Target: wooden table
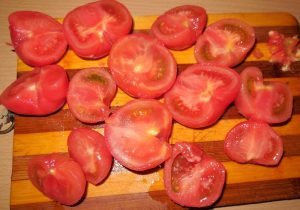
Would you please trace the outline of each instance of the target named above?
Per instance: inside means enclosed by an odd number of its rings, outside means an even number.
[[[1,29],[0,40],[1,45],[0,50],[0,92],[12,81],[16,78],[16,57],[15,53],[11,51],[11,47],[5,43],[10,42],[8,28],[7,17],[10,12],[18,10],[35,10],[44,12],[56,17],[62,17],[71,9],[78,5],[88,2],[88,1],[79,0],[67,1],[39,1],[35,0],[23,1],[16,1],[2,0],[0,3],[0,25]],[[271,4],[268,0],[260,1],[244,1],[231,0],[229,1],[201,1],[201,5],[206,8],[208,13],[239,12],[251,12],[284,11],[293,14],[300,21],[300,6],[298,0],[281,1],[277,0],[273,0]],[[0,160],[1,165],[0,178],[0,209],[9,209],[10,182],[12,159],[12,141],[13,131],[8,134],[0,136]],[[177,0],[159,1],[161,0],[143,1],[123,0],[122,2],[127,6],[134,16],[151,15],[159,14],[173,6],[182,4],[182,1]],[[241,208],[253,208],[260,209],[264,208],[283,209],[299,209],[300,205],[300,200],[291,200],[287,201],[274,202],[238,207],[225,207],[230,209]],[[185,0],[185,4],[199,4],[199,1]]]

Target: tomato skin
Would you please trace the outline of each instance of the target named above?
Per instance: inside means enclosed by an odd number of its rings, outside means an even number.
[[[8,109],[13,112],[18,114],[29,115],[45,115],[50,114],[56,111],[63,106],[66,100],[66,96],[69,82],[66,72],[63,68],[57,65],[50,65],[42,67],[38,67],[29,72],[27,72],[21,76],[7,87],[2,93],[0,97],[0,103],[4,105]]]
[[[189,5],[183,5],[181,6],[175,7],[167,11],[163,14],[159,16],[153,24],[151,28],[152,33],[156,36],[157,39],[164,43],[166,47],[176,50],[182,50],[192,46],[196,41],[203,31],[206,24],[207,19],[207,15],[205,9],[199,6]]]
[[[105,121],[106,123],[104,127],[104,134],[107,145],[114,158],[124,166],[132,170],[138,171],[142,171],[157,167],[159,165],[171,156],[171,147],[168,143],[168,140],[171,133],[172,125],[172,119],[171,115],[165,107],[159,101],[152,99],[138,99],[129,102],[115,112]]]
[[[18,11],[10,14],[8,19],[9,21],[9,25],[11,40],[15,50],[20,59],[21,59],[27,64],[31,66],[38,67],[56,63],[62,58],[65,53],[67,49],[67,42],[64,35],[63,30],[62,24],[61,24],[53,18],[45,14],[39,12],[31,11]]]
[[[242,122],[237,125],[229,131],[224,141],[224,150],[227,156],[231,159],[237,162],[242,163],[251,163],[263,165],[272,166],[277,165],[280,161],[283,155],[283,145],[281,137],[266,123],[262,121],[250,119],[250,120]]]
[[[172,114],[173,118],[179,123],[191,128],[198,128],[210,126],[218,120],[224,112],[227,107],[235,98],[240,88],[241,83],[239,74],[232,69],[225,67],[209,65],[195,64],[190,66],[186,69],[178,76],[176,81],[172,88],[164,96],[165,105]]]
[[[69,12],[64,19],[63,25],[67,40],[71,48],[78,56],[89,59],[95,59],[107,56],[113,44],[120,38],[127,34],[131,31],[133,22],[131,14],[125,6],[117,1],[105,0],[95,1],[78,7]]]
[[[241,73],[242,84],[238,95],[235,100],[235,104],[239,112],[244,116],[249,119],[251,118],[264,121],[271,124],[274,123],[279,123],[287,121],[291,117],[292,113],[293,105],[293,96],[287,85],[283,83],[277,82],[263,82],[263,76],[262,72],[258,67],[251,66],[244,69]]]
[[[206,207],[212,205],[220,196],[222,192],[225,181],[226,171],[223,165],[213,158],[205,154],[199,146],[194,143],[179,142],[173,145],[172,157],[165,162],[164,171],[164,186],[169,197],[175,202],[183,206],[194,207]]]
[[[99,133],[89,128],[77,128],[73,129],[68,138],[68,150],[70,157],[74,159],[75,161],[79,163],[85,175],[87,181],[95,185],[96,185],[103,181],[108,175],[110,171],[112,164],[112,157],[107,147],[103,136]]]
[[[83,69],[76,73],[71,80],[70,83],[67,95],[67,102],[69,106],[71,113],[79,120],[86,123],[95,123],[99,122],[104,121],[106,117],[110,114],[110,104],[114,97],[116,93],[117,89],[116,85],[109,72],[103,68],[98,68],[89,68]]]
[[[112,75],[117,84],[121,89],[132,97],[148,99],[157,98],[169,90],[175,81],[177,74],[177,67],[176,62],[172,54],[158,40],[146,33],[137,33],[128,35],[117,41],[114,45],[109,55],[108,62]]]
[[[68,157],[61,154],[57,154],[53,153],[53,154],[44,155],[35,157],[29,160],[28,167],[28,173],[29,179],[36,188],[40,191],[46,196],[62,204],[67,205],[73,205],[80,201],[84,194],[86,189],[86,181],[83,173],[78,163],[77,163],[72,159]]]

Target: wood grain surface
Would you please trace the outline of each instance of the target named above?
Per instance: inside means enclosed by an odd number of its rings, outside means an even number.
[[[300,121],[300,61],[293,64],[293,72],[282,72],[278,65],[269,63],[270,55],[266,47],[267,33],[270,29],[277,30],[287,35],[294,35],[299,34],[299,26],[297,20],[288,13],[239,13],[231,14],[209,14],[208,24],[226,17],[233,17],[241,19],[247,22],[255,28],[257,39],[256,48],[263,52],[263,57],[257,58],[250,53],[245,62],[235,68],[239,72],[246,66],[254,65],[260,67],[263,72],[266,81],[282,81],[290,87],[294,97],[294,104],[293,117],[287,122],[272,127],[283,137],[285,154],[283,159],[277,167],[266,167],[248,164],[238,164],[229,160],[223,153],[223,140],[227,132],[236,124],[245,120],[237,111],[233,104],[228,108],[221,120],[214,125],[206,129],[189,129],[175,122],[170,144],[180,141],[197,142],[205,151],[223,163],[227,171],[227,181],[222,197],[216,202],[215,206],[223,206],[289,199],[300,198],[300,131],[299,127]],[[16,123],[13,141],[13,166],[11,182],[11,209],[114,209],[118,208],[125,209],[183,209],[171,201],[164,191],[161,167],[145,173],[135,173],[124,168],[116,162],[108,179],[99,186],[88,185],[87,196],[80,204],[74,207],[62,206],[50,200],[32,186],[27,176],[27,162],[31,157],[54,152],[58,152],[68,155],[66,141],[71,128],[88,126],[76,120],[69,111],[66,104],[60,111],[47,117],[32,117],[16,116]],[[93,66],[102,66],[107,67],[106,58],[92,61],[84,60],[76,56],[72,51],[68,52],[59,64],[65,68],[70,78],[80,69]],[[180,52],[172,51],[178,64],[179,72],[183,71],[189,65],[195,63],[192,48]],[[135,31],[147,31],[156,16],[137,16],[135,20]],[[116,109],[132,98],[119,90],[117,95],[111,105]],[[19,76],[32,69],[18,60],[17,71]],[[90,126],[99,131],[103,132],[102,124]]]

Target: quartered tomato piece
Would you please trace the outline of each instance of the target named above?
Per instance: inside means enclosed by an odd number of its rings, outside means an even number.
[[[240,113],[247,118],[259,119],[268,123],[278,123],[286,121],[290,118],[292,114],[293,100],[293,96],[286,84],[278,82],[263,82],[263,75],[260,69],[256,67],[247,67],[242,71],[241,75],[242,83],[241,88],[237,97],[235,101],[235,105]]]
[[[42,66],[51,64],[55,63],[62,58],[67,49],[67,42],[65,38],[63,30],[63,26],[57,21],[53,18],[45,14],[39,12],[29,11],[19,11],[12,13],[9,17],[9,25],[11,40],[15,50],[18,56],[27,64],[31,66]]]
[[[280,137],[268,124],[261,121],[253,120],[250,119],[249,121],[242,122],[230,130],[225,139],[224,144],[224,148],[225,152],[229,158],[237,162],[242,163],[253,163],[263,165],[277,165],[281,159],[283,154],[283,147],[282,140]]]
[[[116,40],[130,32],[132,27],[132,18],[130,13],[124,5],[116,1],[108,0],[101,0],[95,2],[86,4],[76,8],[67,14],[63,23],[64,29],[68,43],[75,53],[81,57],[93,59],[102,57],[108,55],[109,51]]]
[[[106,142],[113,156],[124,166],[132,170],[141,171],[153,168],[159,165],[169,158],[171,153],[171,146],[167,143],[171,132],[172,120],[171,114],[167,110],[160,102],[153,99],[139,99],[131,101],[111,115],[106,121],[104,131]]]
[[[48,155],[38,156],[31,159],[28,164],[28,173],[29,179],[36,188],[40,191],[46,196],[62,204],[67,205],[73,205],[80,201],[84,194],[86,189],[86,181],[83,173],[78,163],[72,159],[68,157],[61,154],[50,154]]]
[[[31,115],[45,115],[50,114],[56,111],[63,106],[66,100],[66,96],[69,82],[66,72],[63,68],[57,65],[50,65],[42,67],[38,67],[29,72],[23,74],[15,81],[6,88],[0,96],[0,104],[2,104],[9,110],[18,114]]]
[[[67,96],[67,102],[70,110],[75,117],[79,120],[83,122],[90,123],[94,123],[104,121],[106,117],[110,114],[110,104],[114,97],[117,89],[116,85],[114,81],[108,71],[103,68],[86,68],[88,69],[83,69],[76,73],[72,79],[71,79]]]
[[[212,205],[220,196],[222,192],[225,180],[226,172],[223,165],[213,158],[205,154],[199,146],[194,143],[185,143],[183,142],[174,144],[171,158],[166,161],[164,168],[164,183],[167,194],[173,201],[183,206],[196,207],[204,207]]]
[[[103,136],[99,133],[89,128],[76,128],[78,129],[73,129],[68,138],[68,149],[70,157],[74,159],[75,161],[79,163],[85,175],[87,181],[95,185],[99,183],[105,179],[109,173],[112,165],[112,157],[107,147]]]
[[[157,18],[153,24],[151,28],[152,33],[156,36],[157,40],[158,39],[165,44],[165,46],[171,49],[180,50],[187,48],[193,45],[202,32],[206,24],[207,19],[207,15],[205,9],[199,6],[187,5],[183,5],[171,9],[166,12]]]
[[[232,67],[238,64],[243,61],[247,54],[253,46],[255,42],[255,34],[254,30],[251,26],[244,22],[238,19],[222,19],[208,26],[203,34],[199,38],[195,46],[195,57],[198,63],[215,64],[225,66]]]
[[[173,84],[176,78],[177,72],[177,67],[176,62],[171,53],[158,41],[153,37],[147,34],[141,33],[135,33],[127,36],[119,40],[113,47],[110,53],[108,63],[113,77],[120,88],[128,94],[134,97],[143,98],[157,98],[167,91]]]
[[[224,112],[227,107],[235,98],[240,88],[241,83],[239,74],[227,67],[223,67],[208,65],[195,64],[190,66],[180,74],[171,90],[166,93],[164,97],[166,106],[176,121],[188,127],[197,128],[210,126],[218,120]]]

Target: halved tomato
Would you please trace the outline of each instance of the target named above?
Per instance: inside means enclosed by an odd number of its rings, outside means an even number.
[[[145,33],[135,33],[137,34],[132,34],[125,37],[116,42],[109,55],[108,63],[113,77],[120,88],[128,94],[134,97],[143,98],[156,98],[160,96],[168,90],[172,86],[175,81],[177,73],[177,67],[176,62],[171,53],[157,40],[153,37]]]
[[[9,17],[9,25],[11,40],[16,52],[20,58],[27,64],[31,66],[43,66],[55,63],[61,59],[67,49],[67,42],[65,38],[63,30],[63,26],[57,21],[53,18],[45,14],[39,12],[31,11],[18,11],[13,13]]]
[[[98,184],[106,178],[110,171],[112,164],[112,157],[107,147],[103,136],[99,132],[95,131],[90,128],[76,128],[78,129],[73,129],[68,138],[68,149],[70,157],[74,159],[75,161],[79,163],[82,169],[85,174],[87,181],[95,185]]]
[[[110,114],[110,104],[114,97],[117,89],[116,85],[109,72],[103,68],[89,68],[81,70],[74,75],[70,82],[69,88],[67,96],[67,102],[71,112],[77,119],[83,122],[90,123],[94,123],[104,121],[106,117]]]
[[[66,98],[68,87],[69,82],[68,77],[65,70],[61,67],[57,65],[49,65],[42,67],[37,67],[31,71],[27,72],[22,75],[5,89],[0,96],[0,103],[4,105],[7,109],[18,114],[31,115],[45,115],[50,114],[56,111],[64,105]]]
[[[252,163],[264,165],[277,165],[281,159],[283,154],[283,147],[282,140],[278,134],[266,123],[261,121],[255,120],[251,120],[240,123],[230,130],[227,135],[224,141],[224,150],[228,157],[233,160],[240,163]]]
[[[238,95],[235,101],[235,104],[239,112],[244,116],[249,119],[250,118],[256,119],[264,121],[268,123],[280,123],[286,121],[290,118],[292,114],[293,102],[293,96],[287,85],[283,83],[277,82],[263,82],[263,75],[260,69],[256,67],[252,66],[244,69],[241,73],[242,84]]]
[[[139,99],[131,101],[112,114],[106,121],[104,131],[106,142],[113,156],[124,166],[132,170],[141,171],[153,168],[164,162],[171,154],[171,147],[168,143],[168,139],[171,133],[172,121],[171,115],[168,111],[159,101],[152,99]]]
[[[205,9],[199,6],[191,5],[183,5],[171,9],[167,11],[163,14],[159,16],[153,24],[151,30],[155,37],[165,44],[166,47],[177,50],[182,50],[191,46],[195,43],[197,39],[201,34],[206,24],[207,19],[207,15]]]
[[[198,63],[207,64],[212,64],[225,66],[232,67],[238,64],[244,60],[250,50],[254,46],[255,40],[255,34],[254,30],[250,25],[243,21],[238,19],[222,19],[208,26],[203,34],[199,38],[196,43],[195,48],[195,57]]]
[[[96,59],[108,55],[109,51],[116,40],[130,32],[132,28],[132,16],[125,6],[117,1],[105,0],[102,0],[86,4],[76,8],[68,13],[64,19],[63,25],[67,40],[70,46],[78,56],[91,59]]]
[[[83,173],[78,163],[72,159],[68,157],[61,154],[49,154],[47,155],[37,156],[29,160],[28,167],[28,173],[29,179],[36,188],[40,191],[46,196],[62,204],[67,205],[73,205],[79,202],[83,196],[85,192],[86,188],[86,181]]]
[[[225,182],[226,170],[222,164],[213,158],[205,154],[199,146],[194,143],[186,143],[182,142],[180,143],[176,143],[173,147],[172,157],[166,161],[164,168],[164,186],[169,197],[175,202],[183,206],[196,207],[204,207],[212,205],[221,195]]]
[[[210,126],[218,120],[224,112],[227,107],[235,98],[240,88],[241,83],[239,74],[227,67],[208,65],[195,64],[190,66],[179,75],[172,89],[165,94],[164,99],[166,106],[176,121],[188,127],[194,128],[198,128]]]

